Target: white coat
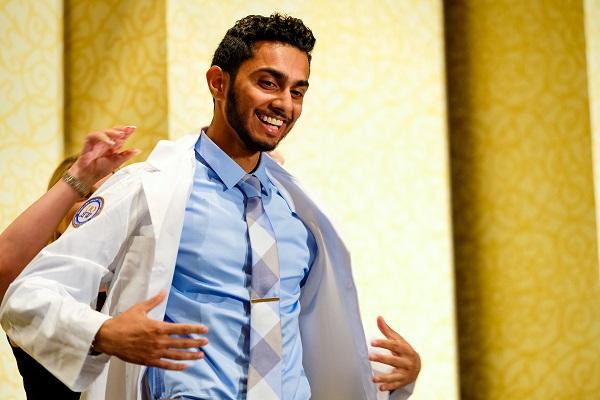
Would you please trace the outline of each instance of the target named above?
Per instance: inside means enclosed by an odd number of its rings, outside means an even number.
[[[0,311],[1,324],[10,337],[71,389],[83,392],[82,399],[142,399],[141,380],[146,367],[124,362],[116,357],[89,355],[90,345],[97,331],[105,320],[156,294],[162,289],[169,291],[174,270],[186,203],[189,196],[195,166],[194,145],[199,135],[193,134],[174,142],[160,141],[146,162],[132,165],[118,172],[95,194],[104,200],[103,208],[97,216],[76,228],[71,228],[57,241],[45,248],[10,286],[4,298]],[[349,253],[328,219],[303,191],[293,177],[269,158],[266,166],[294,204],[299,216],[314,235],[318,246],[318,254],[301,295],[300,329],[304,352],[303,362],[314,400],[350,399],[377,399],[376,387],[371,381],[372,371],[367,356],[367,348],[360,317],[356,291],[351,273]],[[107,299],[101,313],[93,309],[100,287],[108,287]],[[162,321],[166,305],[166,300],[150,312],[149,317]],[[392,397],[399,399],[407,398],[411,389],[395,390]]]

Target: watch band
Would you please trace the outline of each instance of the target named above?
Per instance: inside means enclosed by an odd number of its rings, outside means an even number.
[[[86,184],[79,179],[70,174],[67,170],[62,174],[61,179],[83,197],[87,197],[91,192],[91,188]]]

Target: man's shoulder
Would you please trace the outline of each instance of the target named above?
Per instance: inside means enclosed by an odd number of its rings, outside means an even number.
[[[270,179],[272,183],[276,186],[286,186],[290,184],[298,184],[298,183],[295,177],[276,161],[266,154],[262,153],[265,158],[265,168]]]

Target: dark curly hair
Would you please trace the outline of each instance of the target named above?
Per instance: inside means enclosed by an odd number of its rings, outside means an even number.
[[[311,52],[316,41],[310,29],[304,25],[303,20],[286,15],[275,13],[268,17],[259,15],[250,15],[239,20],[227,32],[214,53],[211,65],[219,66],[224,71],[230,74],[231,78],[234,79],[241,64],[254,55],[254,43],[261,41],[275,41],[291,45],[306,53],[310,64]]]

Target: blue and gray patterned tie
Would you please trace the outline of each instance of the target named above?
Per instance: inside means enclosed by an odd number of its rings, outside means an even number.
[[[270,222],[264,210],[261,197],[261,183],[255,175],[245,175],[238,185],[246,197],[245,214],[252,255],[252,265],[250,295],[250,359],[248,375],[247,400],[262,400],[281,399],[282,375],[282,344],[280,320],[280,305],[279,298],[280,292],[279,261],[275,236]]]

